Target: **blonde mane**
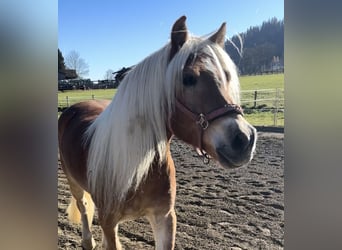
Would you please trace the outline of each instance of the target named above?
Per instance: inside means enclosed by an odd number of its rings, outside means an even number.
[[[128,191],[137,188],[147,175],[152,162],[156,159],[161,163],[165,161],[168,139],[166,134],[169,116],[173,109],[176,89],[182,87],[182,72],[187,59],[191,53],[208,45],[217,58],[217,64],[228,68],[232,73],[232,82],[229,87],[235,101],[239,104],[239,87],[235,67],[228,55],[217,45],[201,38],[191,37],[169,63],[169,56],[171,44],[168,44],[139,63],[126,75],[111,103],[95,120],[87,130],[84,138],[90,142],[88,155],[87,168],[89,190],[92,194],[96,205],[110,208],[110,204],[116,204],[125,199]]]

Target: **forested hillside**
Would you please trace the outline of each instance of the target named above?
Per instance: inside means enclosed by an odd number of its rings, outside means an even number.
[[[266,73],[275,72],[283,72],[284,58],[284,21],[273,18],[264,22],[263,22],[261,26],[251,27],[245,32],[239,34],[242,41],[242,46],[238,35],[233,36],[230,40],[236,45],[236,47],[229,41],[227,39],[225,46],[227,52],[238,67],[241,75],[245,75]],[[242,51],[237,51],[242,49]]]

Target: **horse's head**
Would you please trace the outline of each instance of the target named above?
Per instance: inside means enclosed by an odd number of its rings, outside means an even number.
[[[229,168],[239,167],[247,163],[252,159],[255,148],[257,134],[256,129],[247,122],[243,116],[242,110],[239,105],[239,83],[235,65],[223,49],[225,40],[226,26],[224,22],[217,32],[207,38],[190,38],[185,22],[186,18],[181,16],[174,25],[171,33],[170,66],[178,67],[178,77],[175,77],[175,100],[170,122],[170,129],[177,137],[190,144],[205,151],[223,166]]]

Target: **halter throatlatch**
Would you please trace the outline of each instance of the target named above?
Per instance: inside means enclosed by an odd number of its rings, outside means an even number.
[[[198,146],[203,156],[203,162],[207,165],[210,161],[210,157],[203,149],[203,134],[205,130],[209,127],[210,123],[216,119],[225,115],[234,114],[238,114],[243,115],[243,110],[240,105],[234,104],[227,104],[222,107],[210,112],[206,114],[201,113],[199,114],[192,111],[182,103],[176,99],[176,107],[189,117],[197,124],[200,129],[200,134]]]

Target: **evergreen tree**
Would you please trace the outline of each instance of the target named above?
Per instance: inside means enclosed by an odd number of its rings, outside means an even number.
[[[64,72],[66,68],[65,65],[64,58],[61,51],[58,49],[58,72]]]

